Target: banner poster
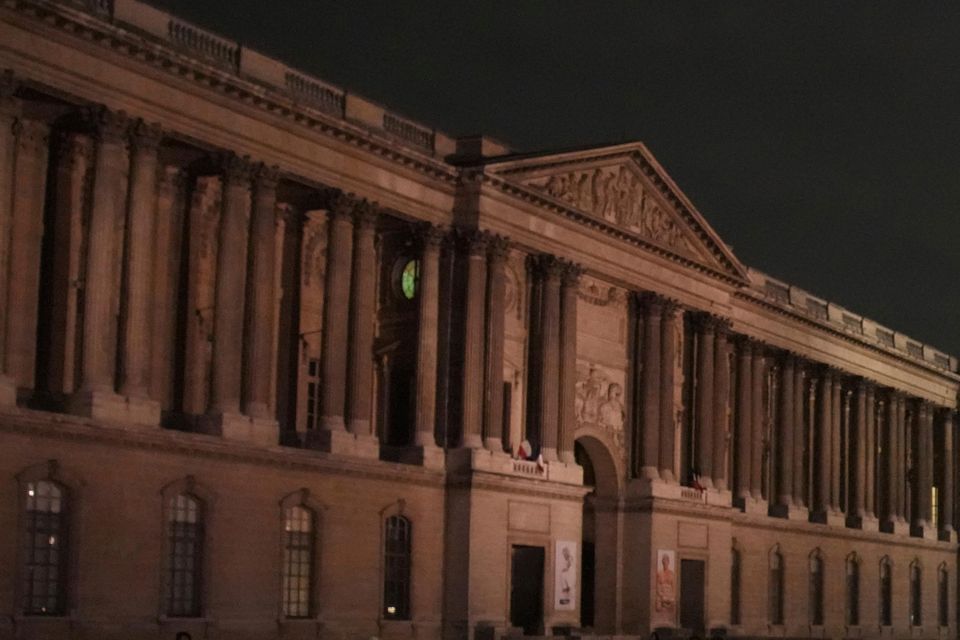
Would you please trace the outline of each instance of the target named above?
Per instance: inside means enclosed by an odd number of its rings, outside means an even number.
[[[576,609],[576,596],[578,572],[577,561],[577,543],[573,541],[557,541],[555,551],[555,585],[554,589],[555,603],[555,610],[568,611]]]
[[[676,569],[675,551],[660,549],[657,553],[655,588],[655,610],[659,619],[673,619],[676,608]]]

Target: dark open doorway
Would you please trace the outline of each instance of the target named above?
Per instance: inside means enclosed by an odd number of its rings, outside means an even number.
[[[680,619],[681,627],[688,630],[694,635],[700,637],[704,637],[705,583],[705,562],[701,560],[682,559],[680,563]]]
[[[543,608],[544,562],[545,555],[543,547],[515,545],[512,548],[510,620],[513,627],[522,628],[525,635],[541,635],[543,631]]]

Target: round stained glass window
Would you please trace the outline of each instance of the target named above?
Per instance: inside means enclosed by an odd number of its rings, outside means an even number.
[[[400,289],[404,298],[411,300],[416,296],[419,283],[419,260],[410,260],[405,264],[400,276]]]

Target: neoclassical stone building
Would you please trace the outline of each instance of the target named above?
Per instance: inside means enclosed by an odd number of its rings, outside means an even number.
[[[498,638],[508,634],[645,636],[657,628],[742,637],[955,638],[957,632],[956,415],[958,360],[832,303],[743,266],[642,143],[523,155],[486,138],[454,139],[135,0],[1,0],[0,19],[0,638],[291,638]]]

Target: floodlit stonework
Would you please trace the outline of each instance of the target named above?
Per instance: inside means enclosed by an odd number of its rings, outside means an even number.
[[[520,634],[645,637],[650,633],[805,638],[957,638],[958,558],[955,503],[958,360],[742,264],[642,143],[523,155],[489,138],[455,139],[135,0],[0,0],[0,638],[269,638],[495,638]]]

